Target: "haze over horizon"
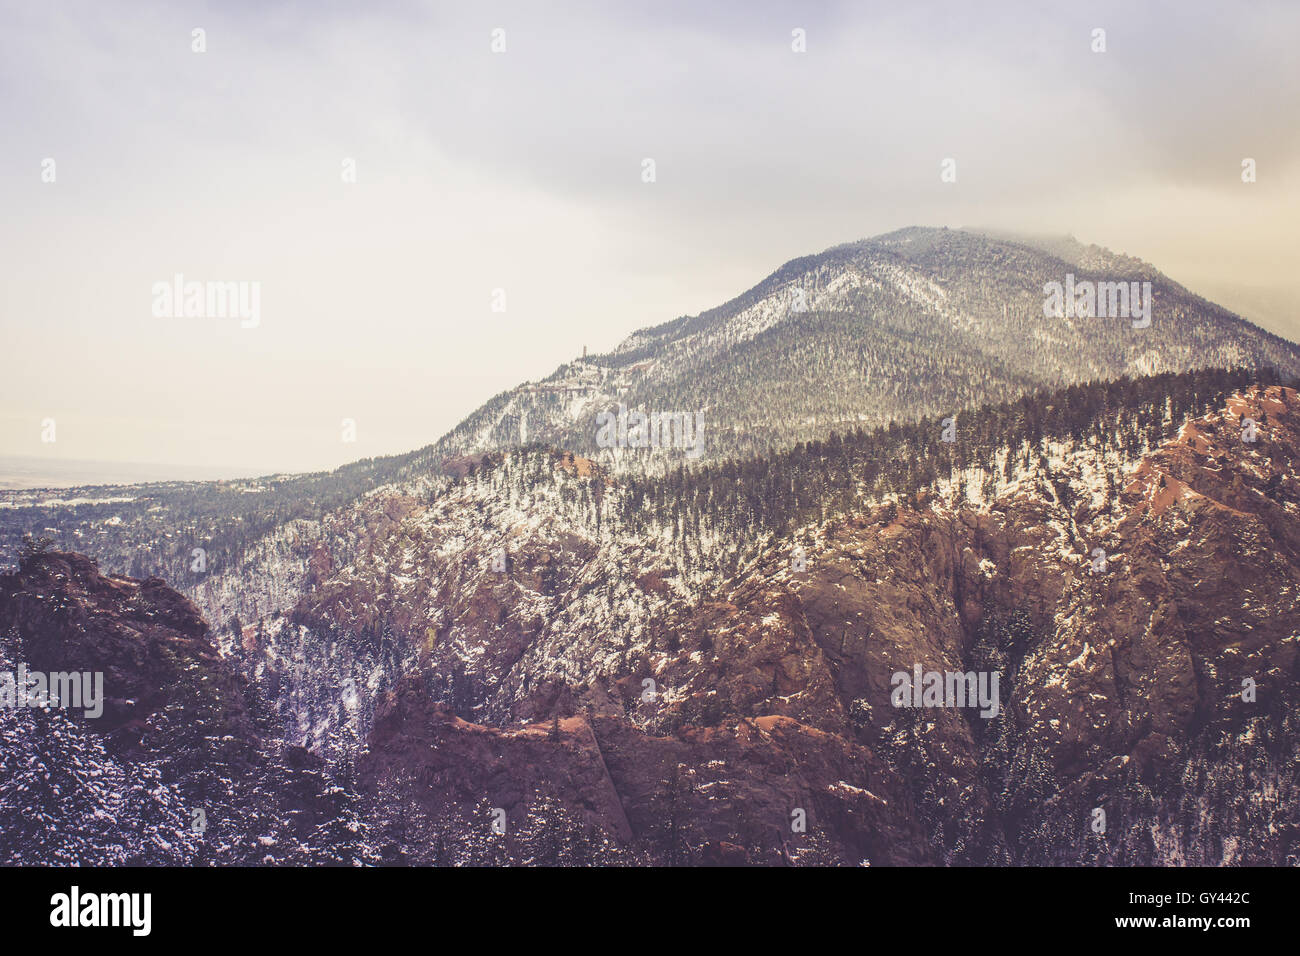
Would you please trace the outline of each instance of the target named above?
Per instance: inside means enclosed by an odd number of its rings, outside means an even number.
[[[491,396],[581,354],[608,350],[632,331],[721,305],[793,258],[915,224],[1072,236],[1148,261],[1180,284],[1289,339],[1300,339],[1291,232],[1300,209],[1294,116],[1300,68],[1284,49],[1300,24],[1300,9],[1282,4],[1157,6],[1032,4],[981,12],[953,3],[911,7],[766,4],[701,11],[679,3],[614,11],[575,5],[570,16],[505,3],[480,12],[379,3],[362,12],[298,4],[142,5],[125,14],[82,2],[41,9],[4,2],[0,39],[2,239],[5,357],[0,378],[0,455],[56,461],[150,462],[243,474],[316,470],[430,444]],[[260,282],[261,320],[155,318],[151,289],[179,273],[196,280]],[[1258,182],[1241,182],[1242,158],[1257,160]],[[940,182],[940,161],[955,158],[957,182]],[[1106,29],[1106,53],[1089,49],[1096,27]],[[341,420],[356,421],[356,442],[341,441]],[[807,52],[791,50],[793,29],[806,30]],[[44,420],[57,422],[57,442],[41,442]],[[355,160],[356,183],[341,181],[343,161]],[[193,29],[204,29],[206,52],[192,52]],[[643,159],[655,159],[656,180],[642,182]],[[506,291],[506,312],[492,311],[495,289]],[[55,182],[42,182],[44,160],[56,161]],[[493,29],[504,29],[504,52],[492,52]]]

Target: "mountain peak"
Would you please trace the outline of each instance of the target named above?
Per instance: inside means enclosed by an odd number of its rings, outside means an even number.
[[[911,226],[788,261],[755,286],[716,308],[635,332],[610,352],[559,367],[549,378],[497,395],[428,451],[435,461],[518,444],[524,420],[529,440],[573,449],[616,470],[626,467],[661,469],[681,462],[681,454],[640,455],[633,446],[603,450],[596,441],[598,415],[621,405],[649,416],[691,414],[707,421],[706,459],[764,453],[837,430],[911,421],[1063,384],[1215,366],[1269,367],[1300,374],[1300,349],[1189,292],[1143,261],[1073,239],[943,227]],[[1044,289],[1052,283],[1073,287],[1121,283],[1126,305],[1132,282],[1149,291],[1150,327],[1121,318],[1052,317]]]

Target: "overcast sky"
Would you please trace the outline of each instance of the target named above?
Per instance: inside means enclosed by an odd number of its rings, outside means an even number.
[[[1071,235],[1149,260],[1174,278],[1290,338],[1299,338],[1295,225],[1300,216],[1299,3],[700,3],[532,4],[26,2],[0,1],[0,454],[212,466],[233,473],[329,467],[361,457],[409,450],[434,440],[490,396],[590,349],[605,351],[632,330],[719,305],[794,257],[911,224],[991,227]],[[238,319],[155,317],[152,287],[179,272],[190,280],[260,282],[260,325],[243,329]],[[939,181],[943,158],[957,160],[957,183]],[[1242,158],[1256,159],[1258,182],[1241,183]],[[342,442],[341,419],[356,420],[356,443]],[[1106,53],[1092,53],[1094,28],[1105,29]],[[806,31],[806,53],[792,51],[792,30]],[[505,289],[506,312],[492,312],[493,289]],[[656,161],[656,182],[642,182],[643,159]],[[205,30],[206,53],[192,52],[194,28]],[[55,419],[57,441],[41,442],[46,418]],[[346,158],[356,160],[356,183],[342,182]],[[44,160],[54,159],[55,182],[42,182]],[[496,28],[504,30],[505,52],[491,50]]]

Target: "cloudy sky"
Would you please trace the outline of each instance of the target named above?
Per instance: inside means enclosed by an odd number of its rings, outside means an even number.
[[[456,4],[304,2],[0,2],[0,455],[197,465],[231,474],[329,467],[364,456],[406,451],[434,440],[491,395],[643,327],[719,305],[794,257],[910,224],[989,227],[1077,236],[1148,260],[1176,279],[1290,338],[1300,338],[1294,229],[1300,214],[1300,65],[1291,48],[1300,29],[1300,5],[1281,3],[780,3]],[[260,320],[155,317],[152,288],[180,273],[188,279],[260,282]],[[939,181],[943,158],[957,160],[957,183]],[[1241,183],[1244,157],[1256,159],[1258,182]],[[356,442],[342,442],[342,419],[356,421]],[[57,441],[41,442],[43,420],[55,419]],[[1094,29],[1105,29],[1106,52],[1092,52]],[[492,311],[493,289],[505,289],[505,312]],[[806,53],[792,50],[793,30],[805,30]],[[655,160],[656,182],[642,182],[645,158]],[[356,183],[343,182],[343,161],[355,161]],[[206,52],[193,52],[195,28],[203,29]]]

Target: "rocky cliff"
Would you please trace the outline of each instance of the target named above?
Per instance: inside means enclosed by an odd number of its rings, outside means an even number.
[[[469,463],[453,486],[400,486],[368,496],[333,520],[360,531],[344,547],[318,540],[303,594],[290,614],[260,624],[223,658],[195,606],[160,582],[102,575],[92,561],[69,553],[34,554],[0,582],[0,625],[8,661],[46,670],[101,670],[107,679],[103,718],[8,710],[0,791],[5,857],[201,862],[868,864],[1294,864],[1300,860],[1300,750],[1297,746],[1300,396],[1274,385],[1229,394],[1212,412],[1167,424],[1167,439],[1125,453],[1084,433],[1004,449],[993,485],[947,477],[914,494],[870,499],[784,534],[768,534],[758,555],[733,569],[707,564],[725,541],[681,559],[681,529],[636,533],[611,518],[620,480],[585,461],[550,451]],[[899,674],[970,675],[969,697],[899,693]],[[314,751],[283,745],[268,699]],[[357,746],[324,747],[344,725],[359,736]],[[24,815],[38,790],[54,815]],[[191,828],[194,809],[205,810],[206,833]],[[149,794],[131,807],[121,794]]]

